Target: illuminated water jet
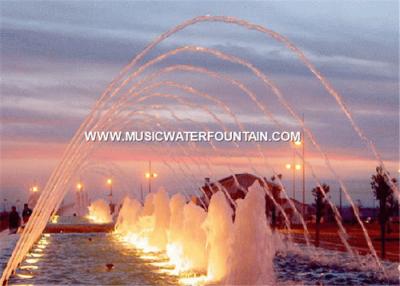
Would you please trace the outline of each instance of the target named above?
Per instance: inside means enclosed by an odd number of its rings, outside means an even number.
[[[63,155],[61,161],[53,171],[48,182],[41,195],[37,205],[17,244],[1,278],[1,285],[6,281],[23,259],[40,236],[50,217],[54,215],[68,189],[67,187],[80,166],[87,158],[92,146],[86,146],[81,138],[82,132],[100,126],[106,126],[112,117],[103,116],[103,112],[108,109],[111,114],[118,112],[118,107],[110,100],[116,98],[126,85],[138,77],[146,65],[142,66],[133,72],[129,73],[132,68],[151,50],[162,41],[177,32],[189,26],[200,22],[215,21],[238,25],[261,32],[284,44],[289,50],[293,51],[322,84],[325,88],[334,98],[358,135],[367,145],[372,150],[375,157],[387,173],[382,160],[373,143],[363,133],[353,119],[351,114],[338,93],[334,90],[330,84],[315,68],[298,48],[283,36],[269,29],[233,17],[213,16],[206,15],[189,20],[161,35],[146,48],[127,66],[122,70],[120,74],[106,89],[89,115],[82,124],[74,136]],[[146,243],[154,244],[163,249],[168,249],[168,244],[165,246],[167,222],[157,220],[157,216],[151,206],[154,202],[150,202],[143,209],[142,215],[137,224],[146,231],[140,234],[139,238],[147,237]],[[303,126],[299,117],[292,107],[288,105],[282,94],[276,86],[268,80],[264,74],[255,69],[252,69],[274,92],[282,103],[296,120]],[[340,179],[330,164],[326,155],[314,139],[313,134],[305,128],[307,135],[325,159],[326,164],[342,186],[346,198],[355,210],[354,203]],[[184,205],[183,214],[189,216],[192,212],[194,221],[201,222],[205,219],[206,214],[201,208],[193,204]],[[356,213],[357,220],[362,228],[364,235],[371,252],[374,256],[377,264],[381,266],[365,227],[358,214]],[[149,236],[157,225],[157,233],[161,233],[162,241],[149,240]],[[188,50],[192,49],[198,53],[204,53],[208,49],[201,47],[183,48]],[[199,260],[199,269],[204,268],[206,256]],[[185,245],[182,249],[184,256],[191,252]],[[187,235],[187,222],[183,224],[183,236]],[[264,113],[268,113],[263,105],[258,106]],[[203,249],[204,240],[199,240],[200,249]],[[235,275],[231,274],[233,281],[241,279]],[[215,50],[215,55],[228,58]],[[392,185],[393,191],[398,195],[397,187]],[[165,54],[158,59],[166,59]],[[161,205],[166,206],[165,199]],[[337,222],[339,217],[335,211]],[[244,61],[238,62],[247,65]],[[188,262],[184,261],[185,268]],[[246,66],[253,67],[251,64]]]
[[[110,213],[110,208],[106,201],[102,199],[99,199],[95,201],[88,207],[89,213],[87,216],[88,219],[94,223],[103,224],[111,223],[112,221],[112,217]]]

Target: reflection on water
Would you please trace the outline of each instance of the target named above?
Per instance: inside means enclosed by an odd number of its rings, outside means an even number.
[[[87,217],[81,216],[61,216],[55,215],[57,216],[53,216],[50,221],[50,224],[67,225],[87,225],[91,223],[89,219]]]
[[[42,245],[43,241],[36,246],[17,272],[18,275],[14,276],[10,282],[20,284],[24,283],[35,284],[64,284],[121,285],[121,284],[148,285],[172,285],[177,283],[175,278],[161,273],[157,273],[158,268],[144,262],[140,257],[141,253],[134,249],[125,247],[111,234],[53,234],[44,241],[48,243],[42,253],[44,255],[39,258],[31,258],[37,246]],[[108,263],[113,265],[110,269],[106,266]],[[37,268],[30,268],[35,265]],[[30,261],[33,259],[37,261]]]
[[[295,283],[296,285],[300,283],[306,285],[315,285],[319,283],[322,285],[399,285],[395,275],[389,275],[392,277],[385,281],[377,277],[373,270],[362,270],[356,265],[347,262],[348,258],[342,253],[331,251],[325,251],[325,258],[317,261],[308,257],[297,255],[292,253],[286,254],[277,254],[274,260],[275,270],[277,274],[277,279],[283,285],[287,282]],[[391,267],[385,266],[392,269],[391,273],[396,272],[396,268],[394,263],[389,263]]]
[[[35,246],[10,281],[11,284],[59,284],[123,285],[178,285],[179,278],[171,274],[173,269],[170,269],[165,256],[153,253],[143,253],[122,242],[116,234],[95,233],[89,234],[59,234],[43,235],[40,241]],[[301,255],[289,254],[277,254],[274,260],[274,264],[278,285],[298,284],[313,285],[320,283],[327,285],[380,285],[395,284],[399,282],[395,280],[385,282],[375,278],[373,271],[363,271],[359,269],[344,267],[344,263],[339,263],[335,265],[317,262]],[[337,260],[338,253],[334,252],[324,254],[332,255],[332,259]],[[5,255],[0,258],[5,262]]]

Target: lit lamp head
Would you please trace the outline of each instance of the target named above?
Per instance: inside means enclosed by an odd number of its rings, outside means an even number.
[[[302,142],[300,141],[294,141],[294,145],[298,146],[302,145]]]
[[[287,164],[285,165],[286,169],[291,169],[291,164]]]
[[[296,164],[295,167],[296,170],[300,170],[301,169],[301,165],[300,164]]]
[[[39,191],[39,188],[37,186],[33,186],[31,189],[33,193],[35,193]]]
[[[153,178],[157,178],[158,174],[156,173],[152,173],[146,172],[145,175],[146,178],[149,179]]]
[[[107,179],[107,184],[110,185],[112,185],[112,179],[110,178]]]
[[[76,187],[78,191],[81,191],[83,187],[82,183],[78,183]]]

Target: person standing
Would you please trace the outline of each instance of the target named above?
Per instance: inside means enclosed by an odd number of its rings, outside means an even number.
[[[25,225],[28,221],[32,213],[32,209],[29,208],[27,203],[26,204],[25,202],[24,207],[22,214],[23,222]]]
[[[21,219],[17,211],[15,206],[12,206],[12,209],[9,215],[9,233],[11,234],[15,234],[17,231],[21,223]]]

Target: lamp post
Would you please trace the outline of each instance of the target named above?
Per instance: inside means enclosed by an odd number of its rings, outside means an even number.
[[[109,201],[110,214],[113,215],[115,210],[115,205],[113,203],[113,190],[112,186],[113,184],[113,180],[110,178],[108,178],[106,182],[109,187],[109,197],[110,203]]]
[[[339,207],[340,215],[342,218],[343,213],[342,215],[342,189],[340,186],[339,191]],[[374,199],[373,201],[375,201]]]
[[[302,186],[302,214],[304,218],[305,212],[305,144],[304,131],[305,127],[304,112],[302,115],[302,124],[303,124],[301,141],[302,145]]]
[[[76,188],[77,189],[76,196],[77,213],[79,215],[81,215],[82,202],[81,204],[82,197],[83,185],[81,182],[78,182]]]
[[[113,191],[112,186],[113,182],[111,178],[108,178],[107,181],[107,185],[109,186],[109,190],[110,192],[109,191],[110,204],[112,204]]]
[[[29,192],[28,204],[32,207],[35,205],[38,198],[39,188],[35,183],[34,185],[30,187]]]
[[[302,215],[304,218],[305,212],[305,150],[304,129],[304,113],[302,116],[302,125],[301,140],[299,141],[295,141],[294,144],[294,148],[298,147],[301,145],[302,149],[301,151],[302,153],[301,158],[302,156],[302,164],[300,165],[296,165],[295,162],[295,153],[296,155],[295,148],[293,151],[293,161],[292,163],[295,168],[293,168],[293,195],[295,199],[295,170],[299,170],[302,169]]]
[[[83,186],[81,182],[78,182],[77,186],[77,190],[79,191],[83,190]]]
[[[302,214],[304,218],[305,212],[305,148],[304,140],[303,136],[302,139],[303,140],[294,142],[295,147],[301,145],[302,149],[302,164],[300,165],[296,165],[297,170],[303,169],[302,170]],[[297,167],[298,166],[300,167]]]
[[[293,159],[293,164],[288,163],[288,164],[285,165],[286,169],[291,170],[292,170],[292,194],[294,201],[296,198],[296,183],[295,185],[296,179],[296,171],[298,171],[302,168],[300,164],[295,164]]]
[[[140,187],[141,201],[142,205],[144,203],[143,190],[143,186],[141,182]]]
[[[151,167],[151,161],[149,161],[149,165],[148,172],[145,173],[146,180],[147,178],[148,180],[148,191],[150,194],[151,190],[151,181],[152,179],[157,177],[158,175],[157,173],[153,173]]]

